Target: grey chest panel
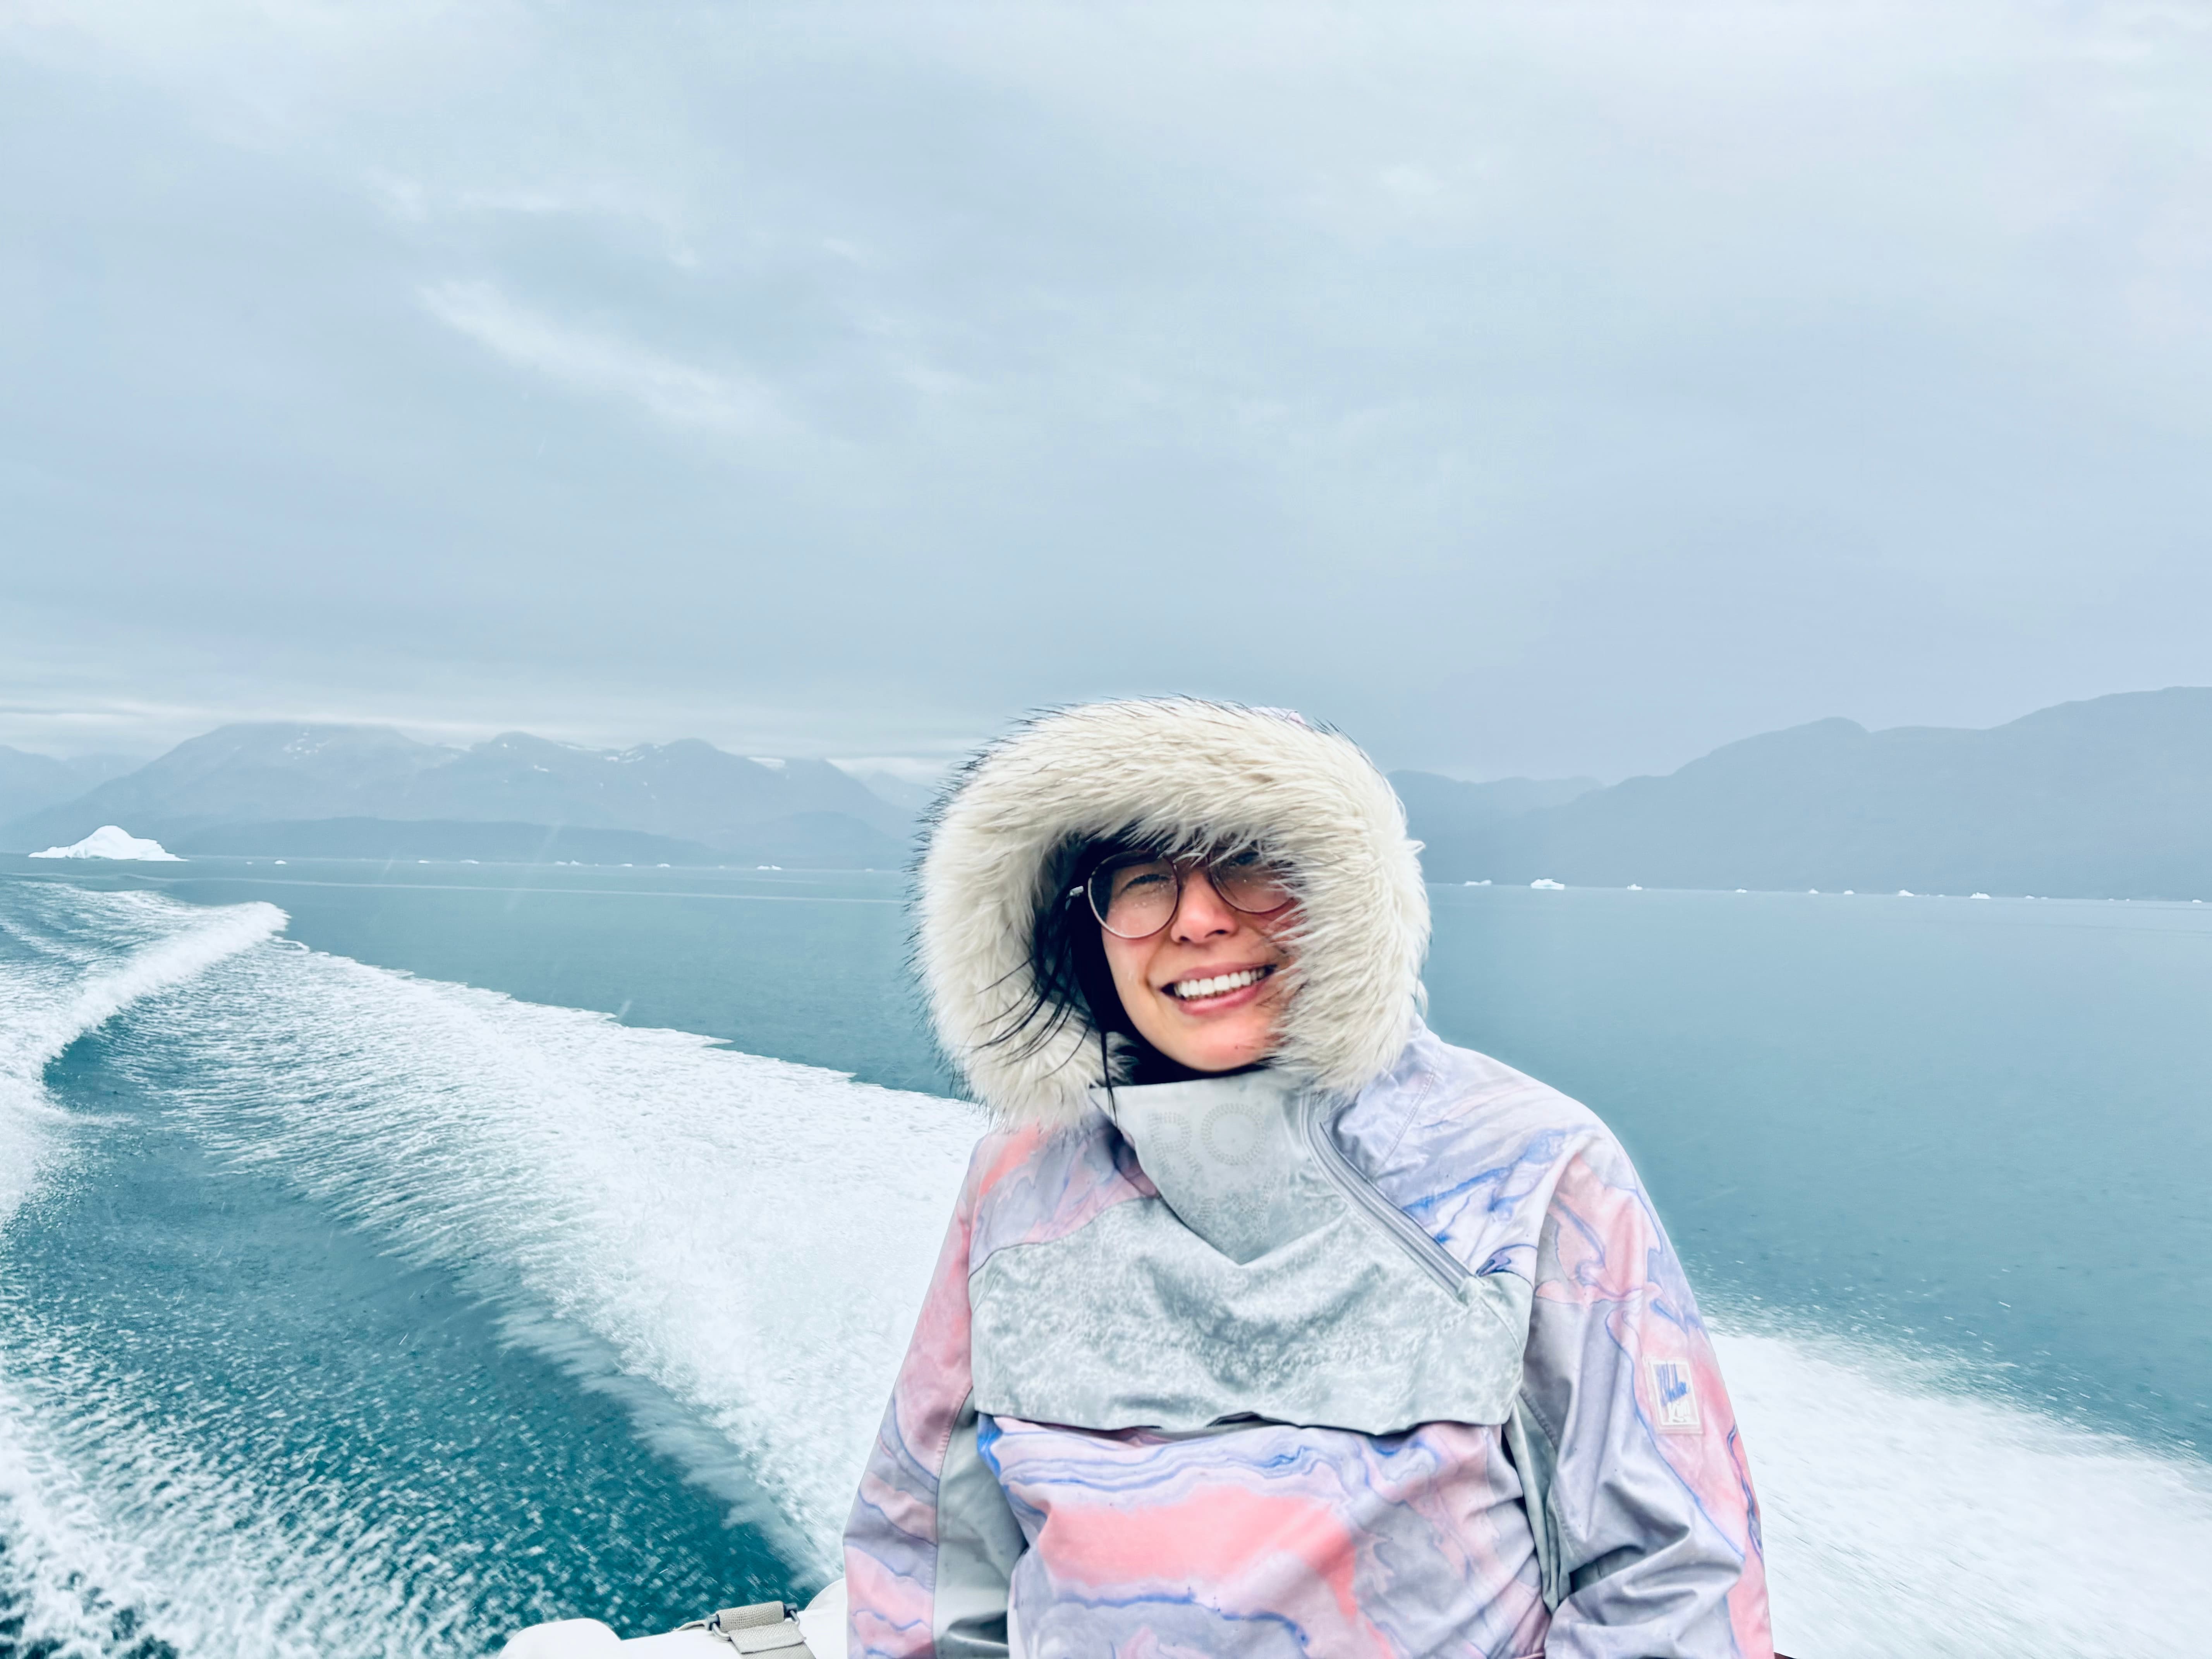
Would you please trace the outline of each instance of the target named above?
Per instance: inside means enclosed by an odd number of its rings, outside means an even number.
[[[1509,1418],[1519,1385],[1530,1300],[1528,1283],[1512,1273],[1467,1278],[1448,1291],[1373,1218],[1341,1201],[1311,1231],[1248,1261],[1236,1261],[1190,1230],[1161,1199],[1137,1199],[1113,1206],[1066,1238],[998,1249],[970,1277],[975,1408],[990,1414],[1104,1431],[1145,1426],[1183,1433],[1243,1416],[1384,1435],[1436,1419],[1497,1425]]]

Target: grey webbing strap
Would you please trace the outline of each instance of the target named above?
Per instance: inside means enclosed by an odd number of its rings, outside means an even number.
[[[707,1632],[730,1644],[739,1654],[779,1654],[786,1659],[812,1659],[793,1610],[780,1601],[720,1610],[704,1623]]]

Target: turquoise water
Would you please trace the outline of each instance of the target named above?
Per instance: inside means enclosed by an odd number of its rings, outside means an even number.
[[[488,1652],[519,1621],[589,1611],[637,1634],[732,1600],[810,1589],[832,1571],[836,1528],[976,1122],[952,1103],[908,990],[895,877],[205,860],[166,869],[64,870],[11,860],[0,870],[0,1655]],[[2184,1653],[2199,1646],[2182,1593],[2211,1545],[2212,1210],[2200,1194],[2212,1157],[2212,908],[1933,899],[1439,888],[1431,1021],[1590,1101],[1629,1143],[1717,1320],[1766,1504],[1781,1642],[1801,1655],[1925,1653]]]

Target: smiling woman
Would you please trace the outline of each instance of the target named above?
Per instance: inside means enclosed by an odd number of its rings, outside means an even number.
[[[1351,743],[1281,713],[1174,699],[1079,707],[1036,722],[974,762],[940,811],[922,870],[921,954],[942,1043],[1001,1125],[979,1146],[845,1534],[850,1654],[890,1656],[1167,1650],[1225,1655],[1728,1656],[1771,1656],[1758,1510],[1732,1409],[1683,1272],[1619,1143],[1584,1108],[1493,1060],[1439,1042],[1418,1014],[1428,907],[1401,806]]]

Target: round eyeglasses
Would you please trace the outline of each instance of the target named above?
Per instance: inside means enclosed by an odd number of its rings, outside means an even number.
[[[1286,872],[1251,849],[1213,859],[1200,860],[1136,857],[1103,864],[1082,888],[1073,890],[1068,896],[1085,894],[1094,915],[1105,931],[1124,939],[1146,939],[1168,926],[1178,909],[1187,872],[1201,867],[1210,885],[1232,908],[1247,915],[1267,915],[1285,908],[1295,896]]]

